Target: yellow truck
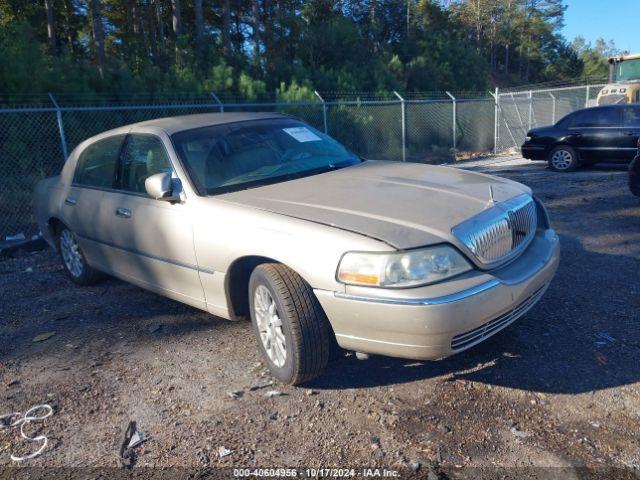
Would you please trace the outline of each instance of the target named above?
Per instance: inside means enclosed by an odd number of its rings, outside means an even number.
[[[597,105],[625,104],[630,103],[640,103],[640,54],[628,55],[630,54],[609,58],[610,68],[610,77],[609,84],[602,88],[597,98]]]

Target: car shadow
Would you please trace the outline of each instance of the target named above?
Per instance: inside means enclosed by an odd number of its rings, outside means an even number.
[[[601,172],[612,171],[627,171],[631,160],[622,160],[618,161],[602,162],[591,165],[580,165],[578,169],[572,172],[554,172],[550,169],[547,160],[531,160],[523,159],[525,163],[514,165],[506,162],[505,166],[498,163],[479,164],[467,166],[463,163],[459,164],[459,168],[474,171],[485,171],[493,174],[512,173],[516,174],[523,171],[530,170],[547,170],[555,174],[562,175],[570,175],[581,172],[590,171],[597,171]]]
[[[640,257],[599,253],[585,248],[575,236],[563,235],[561,264],[556,277],[542,300],[521,319],[476,347],[444,360],[423,362],[374,356],[365,361],[356,360],[353,354],[334,360],[323,376],[304,386],[326,390],[380,387],[435,378],[462,379],[486,384],[539,392],[574,394],[632,384],[640,381],[640,371],[634,367],[640,363],[640,286],[632,282],[640,270]],[[248,322],[229,322],[118,280],[109,278],[97,286],[76,288],[57,271],[27,277],[21,287],[36,298],[35,304],[46,306],[45,312],[36,320],[32,319],[6,331],[0,350],[0,360],[5,361],[32,356],[46,356],[58,352],[46,342],[32,344],[32,339],[42,332],[57,331],[56,345],[81,343],[88,350],[104,341],[113,342],[123,339],[135,348],[150,342],[162,342],[163,337],[202,335],[215,339],[236,336],[238,341],[255,343]],[[70,292],[76,297],[71,301],[67,297]],[[81,357],[87,361],[91,355]]]
[[[18,289],[21,294],[10,293],[10,298],[0,307],[0,315],[5,311],[6,316],[0,324],[0,363],[60,353],[51,343],[59,347],[69,344],[85,347],[100,346],[104,343],[126,343],[136,345],[160,341],[166,336],[222,334],[237,323],[213,316],[208,313],[153,293],[112,277],[106,277],[96,285],[79,287],[71,282],[63,273],[61,267],[48,271],[44,268],[35,266],[34,273],[23,275]],[[49,341],[37,341],[36,336],[49,332],[55,334]],[[58,264],[58,259],[52,254],[48,265]]]
[[[421,362],[373,356],[363,362],[351,356],[338,359],[331,366],[328,374],[309,384],[314,389],[339,389],[364,388],[405,383],[429,378],[444,377],[450,379],[461,378],[470,381],[537,392],[575,394],[632,384],[640,381],[640,370],[632,366],[640,364],[640,287],[627,285],[628,280],[634,278],[640,270],[640,259],[626,256],[602,254],[585,250],[577,239],[570,237],[561,237],[563,253],[559,272],[542,300],[522,318],[499,333],[475,347],[443,360]],[[617,279],[602,280],[599,272],[616,272]],[[579,268],[580,264],[590,266],[588,272]]]
[[[582,166],[579,170],[590,171],[597,171],[601,172],[612,171],[628,171],[630,161],[625,162],[598,163],[594,165],[588,166]]]

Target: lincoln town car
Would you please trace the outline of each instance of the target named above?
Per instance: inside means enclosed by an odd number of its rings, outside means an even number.
[[[81,142],[71,153],[59,175],[41,181],[35,189],[34,210],[45,239],[58,251],[67,276],[78,285],[90,285],[107,274],[229,320],[250,319],[262,354],[273,376],[283,383],[301,384],[323,373],[335,348],[412,359],[441,359],[474,346],[514,322],[540,300],[555,274],[559,260],[559,242],[542,203],[527,186],[505,179],[444,166],[361,159],[332,138],[295,118],[273,113],[212,113],[152,120],[111,130]]]

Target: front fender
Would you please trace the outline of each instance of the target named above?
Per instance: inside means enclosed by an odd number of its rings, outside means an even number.
[[[212,199],[200,198],[193,200],[195,210],[194,219],[194,245],[208,304],[212,304],[216,308],[227,309],[227,301],[225,293],[225,277],[231,265],[240,258],[251,256],[265,257],[286,265],[294,270],[313,288],[334,291],[344,291],[344,285],[336,282],[335,275],[340,259],[345,252],[353,250],[366,251],[394,251],[392,247],[380,241],[333,227]]]

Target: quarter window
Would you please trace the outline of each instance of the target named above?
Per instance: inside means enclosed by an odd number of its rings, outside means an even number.
[[[87,186],[106,188],[112,188],[117,164],[118,152],[123,141],[124,135],[119,135],[100,140],[90,145],[83,150],[79,157],[74,178],[74,183]]]
[[[151,135],[131,134],[127,139],[122,153],[118,179],[119,188],[126,191],[138,193],[146,193],[145,180],[152,175],[159,173],[172,173],[171,165],[162,142],[158,137]]]

